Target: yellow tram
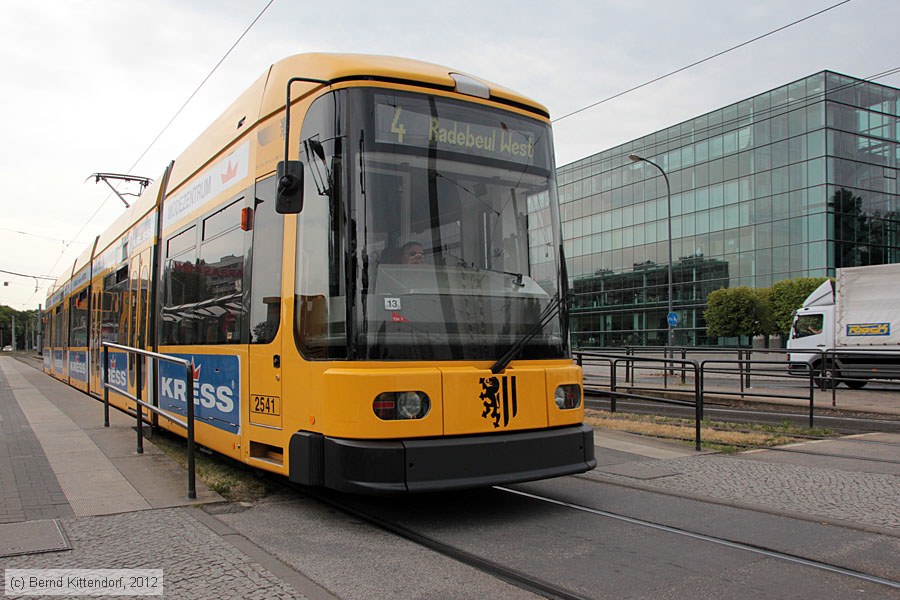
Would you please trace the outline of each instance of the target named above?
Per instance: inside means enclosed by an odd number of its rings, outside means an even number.
[[[546,108],[514,92],[446,68],[406,59],[357,55],[304,54],[275,63],[185,151],[51,291],[46,316],[45,371],[96,396],[102,395],[101,345],[107,341],[177,356],[192,361],[197,443],[301,483],[360,493],[422,492],[516,482],[583,472],[596,466],[591,429],[583,424],[581,370],[572,363],[568,341],[567,284],[560,232],[551,131]],[[161,364],[145,383],[142,398],[184,415],[187,390],[177,368]],[[134,358],[110,351],[109,386],[135,394]],[[112,393],[111,403],[128,409],[126,396]],[[184,433],[162,419],[159,425]]]

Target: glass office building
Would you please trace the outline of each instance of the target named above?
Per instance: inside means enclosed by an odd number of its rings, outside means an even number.
[[[800,277],[833,276],[839,267],[900,262],[900,196],[897,191],[900,156],[900,90],[827,71],[772,90],[558,168],[558,178],[568,270],[575,299],[571,312],[573,346],[665,345],[667,329],[669,246],[668,228],[671,224],[673,306],[679,318],[674,341],[676,345],[703,345],[735,342],[708,337],[703,318],[708,293],[720,288],[742,286],[765,288],[780,280]],[[670,224],[665,180],[653,165],[628,159],[632,153],[657,163],[669,177],[671,200]]]

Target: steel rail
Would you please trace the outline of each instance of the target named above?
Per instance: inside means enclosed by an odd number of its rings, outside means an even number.
[[[522,491],[499,486],[493,486],[498,490],[543,502],[624,522],[731,548],[756,554],[783,561],[801,565],[882,585],[895,589],[900,589],[900,582],[872,575],[851,569],[815,560],[754,545],[698,533],[637,518],[583,506]]]
[[[706,403],[706,412],[720,414],[742,416],[749,420],[755,416],[777,418],[783,419],[788,418],[806,419],[807,415],[803,412],[788,409],[797,407],[785,406],[785,410],[777,411],[765,411],[752,409],[722,408],[729,405],[717,403]],[[900,428],[900,419],[868,417],[870,418],[817,413],[816,418],[817,422],[836,423],[835,427],[839,429],[841,422],[857,425],[889,426],[891,432]],[[595,393],[591,390],[585,390],[599,397],[593,398],[586,394],[586,406],[590,408],[602,408],[602,404],[610,401],[604,397],[610,394],[603,392]],[[617,407],[625,406],[640,409],[649,405],[639,403],[617,400]],[[677,410],[684,407],[684,403],[668,401],[661,402],[672,410]],[[644,411],[639,414],[656,414],[651,411]],[[858,431],[858,429],[845,428],[846,431]],[[765,423],[768,422],[761,419],[753,422]],[[649,406],[654,408],[659,401],[654,399],[655,404]],[[632,398],[640,400],[641,396]]]
[[[284,483],[288,488],[359,519],[371,525],[447,557],[472,567],[526,591],[548,598],[562,600],[589,600],[594,597],[583,595],[501,564],[482,557],[452,545],[416,532],[401,525],[365,512],[352,506],[329,497],[323,493],[291,483]]]

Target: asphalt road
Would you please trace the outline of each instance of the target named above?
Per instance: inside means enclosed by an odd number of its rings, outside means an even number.
[[[461,493],[381,499],[341,496],[362,511],[375,514],[412,531],[559,586],[578,596],[592,598],[795,598],[842,599],[854,597],[900,598],[900,590],[698,537],[633,522],[632,518],[695,534],[724,539],[900,581],[900,522],[890,521],[890,506],[873,507],[883,521],[866,522],[854,515],[865,507],[853,504],[855,493],[834,482],[837,495],[819,499],[820,478],[833,479],[837,469],[800,470],[796,465],[706,454],[653,462],[626,452],[597,448],[602,465],[592,474],[517,485],[512,488],[605,513],[601,514],[548,503],[495,488]],[[218,518],[340,598],[526,598],[532,594],[303,497],[288,494]],[[898,501],[893,486],[900,469],[893,465],[885,472],[859,474],[860,480],[874,482],[864,495],[891,504]],[[654,488],[653,483],[666,480],[689,487]],[[831,505],[844,503],[834,515],[828,512]],[[771,497],[773,490],[782,490],[782,499]]]

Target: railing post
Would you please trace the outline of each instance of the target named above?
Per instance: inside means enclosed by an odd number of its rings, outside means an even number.
[[[699,410],[698,414],[701,421],[703,417],[703,399],[705,392],[705,375],[706,363],[710,361],[703,361],[699,363],[699,372],[697,375],[697,379],[699,382],[699,390],[695,385],[695,393],[699,399]],[[695,374],[698,370],[695,366]]]
[[[686,348],[682,348],[681,353],[681,360],[683,361],[681,367],[681,383],[683,386],[686,382],[686,370],[684,367],[684,361],[686,361],[686,356],[687,352]]]
[[[832,406],[836,408],[836,390],[838,383],[836,364],[836,354],[830,349],[826,351],[826,355],[830,360],[831,387],[832,393]]]
[[[617,365],[618,361],[612,361],[611,359],[610,363],[611,367],[610,374],[610,412],[615,414],[616,410],[616,377]]]
[[[693,365],[695,376],[695,451],[701,451],[701,423],[703,419],[703,389],[701,371],[695,361]]]
[[[664,378],[663,377],[664,384],[664,388],[668,390],[668,384],[669,370],[672,365],[669,361],[670,356],[669,355],[670,348],[667,346],[663,348],[664,358],[666,362],[664,364],[664,372],[663,370]]]
[[[752,349],[748,349],[747,352],[746,380],[746,385],[747,389],[752,388],[751,381],[752,357]]]
[[[195,466],[194,423],[194,401],[193,378],[193,365],[189,363],[186,368],[187,408],[186,406],[187,424],[187,451],[188,473],[188,499],[196,499]]]
[[[108,358],[109,350],[108,346],[103,345],[103,382],[104,420],[104,427],[110,427],[109,414],[109,392],[108,383],[109,363]]]
[[[625,379],[626,383],[631,383],[632,379],[633,361],[629,360],[626,364]],[[633,347],[626,349],[626,355],[632,357],[635,355],[635,350]]]
[[[814,426],[814,372],[812,368],[812,365],[807,363],[806,365],[808,370],[809,376],[809,427],[812,429]]]
[[[136,402],[137,438],[137,454],[143,454],[143,409],[141,404],[142,400],[142,366],[143,362],[139,354],[134,353],[135,367],[136,374],[135,381],[136,388],[135,391]]]

